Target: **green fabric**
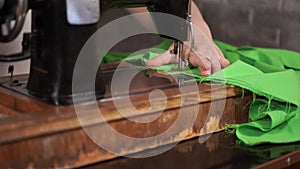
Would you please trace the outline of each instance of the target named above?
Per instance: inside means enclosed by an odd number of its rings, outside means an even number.
[[[299,117],[300,109],[300,80],[299,76],[300,60],[300,54],[292,51],[277,49],[272,49],[248,47],[235,48],[218,41],[216,43],[222,50],[226,58],[236,61],[229,67],[205,79],[207,80],[216,81],[219,73],[224,73],[226,78],[226,83],[236,85],[249,90],[261,96],[265,96],[266,99],[255,100],[252,104],[249,113],[250,122],[239,125],[233,125],[236,129],[236,134],[243,144],[254,145],[265,143],[287,143],[300,141],[300,135],[297,131],[300,126],[300,121]]]
[[[300,54],[295,52],[286,50],[251,47],[242,47],[238,48],[218,41],[215,41],[225,56],[232,64],[228,67],[208,77],[201,77],[198,68],[192,68],[192,71],[183,71],[179,72],[173,71],[177,64],[171,64],[158,67],[150,67],[150,69],[167,72],[171,74],[183,74],[195,77],[201,82],[206,81],[226,82],[228,84],[232,84],[251,91],[256,94],[265,97],[253,101],[249,112],[250,122],[238,125],[229,125],[229,127],[235,128],[236,134],[242,143],[250,146],[265,143],[287,143],[300,141],[300,135],[297,131],[300,127]],[[127,61],[137,60],[141,59],[145,61],[153,58],[160,54],[150,50],[145,54],[139,54],[126,58]],[[149,67],[144,66],[140,66],[139,69],[149,69]]]
[[[144,53],[136,53],[134,54],[130,52],[108,52],[103,58],[102,63],[108,63],[117,62],[134,60],[138,60],[145,57],[140,57],[144,55]],[[155,55],[153,55],[153,58],[157,56],[159,54],[161,54],[161,51],[166,50],[169,48],[172,43],[172,41],[168,39],[163,39],[161,43],[153,47],[149,50],[151,53],[155,53]]]
[[[271,73],[264,73],[259,69],[239,60],[230,66],[222,71],[216,73],[211,76],[204,79],[206,81],[214,81],[225,80],[223,79],[218,79],[218,77],[222,77],[223,73],[225,77],[226,83],[236,85],[249,90],[255,93],[266,97],[270,99],[274,99],[279,101],[292,103],[298,106],[300,105],[300,82],[298,77],[295,71],[291,70],[287,70],[279,72]]]

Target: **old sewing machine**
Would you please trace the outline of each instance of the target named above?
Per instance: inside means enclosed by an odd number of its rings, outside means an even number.
[[[218,131],[223,128],[225,124],[247,122],[248,107],[252,97],[247,94],[242,98],[242,89],[233,86],[201,84],[195,86],[178,84],[180,80],[174,82],[158,77],[147,78],[142,73],[137,75],[132,83],[129,96],[130,105],[127,98],[117,97],[111,99],[111,94],[104,94],[110,86],[109,82],[112,78],[118,63],[103,64],[99,68],[96,75],[95,88],[92,89],[86,86],[86,80],[84,75],[80,77],[78,81],[81,90],[72,91],[72,81],[75,64],[82,48],[87,41],[97,30],[103,14],[111,9],[118,8],[124,8],[147,7],[154,12],[166,13],[182,18],[185,22],[175,24],[165,23],[156,16],[152,16],[158,30],[172,29],[175,34],[174,37],[163,35],[176,41],[172,52],[180,57],[178,65],[179,71],[185,65],[182,59],[183,41],[189,40],[193,42],[193,32],[190,15],[190,0],[133,0],[129,1],[121,0],[0,0],[0,21],[1,27],[0,42],[8,42],[12,40],[20,33],[28,9],[32,11],[32,32],[24,34],[21,53],[1,58],[1,61],[14,61],[31,58],[30,75],[25,75],[0,78],[0,164],[1,168],[70,168],[83,166],[116,158],[120,155],[139,153],[146,150]],[[118,139],[105,130],[105,123],[121,133],[136,138],[149,138],[163,133],[176,122],[177,118],[189,119],[191,111],[197,114],[191,124],[181,123],[175,127],[177,131],[173,134],[150,142],[129,145],[117,144]],[[99,138],[106,140],[117,149],[120,150],[118,154],[108,151],[104,148],[95,144],[92,133],[98,134]],[[89,73],[91,67],[98,67],[97,52],[97,42],[90,52],[95,55],[87,58],[91,59],[84,73]],[[146,119],[153,119],[148,124],[129,121],[128,117]],[[90,94],[97,96],[97,108],[90,106]],[[80,118],[85,119],[84,123],[78,118],[74,106],[84,111]],[[106,123],[99,119],[96,109],[100,109],[105,119]],[[130,66],[120,69],[124,72],[132,70]],[[227,158],[220,158],[219,163],[226,163]],[[139,114],[132,114],[132,107],[137,110]],[[73,103],[73,98],[77,98],[80,102]],[[212,105],[216,113],[210,113]],[[117,100],[119,104],[118,108],[113,102]],[[160,92],[150,91],[160,88]],[[125,112],[127,119],[120,112]],[[218,141],[211,144],[218,146]],[[151,93],[151,103],[148,101]],[[104,42],[109,39],[100,39]],[[87,129],[91,134],[86,134]],[[164,96],[158,94],[163,92]],[[228,154],[232,153],[227,149]]]
[[[22,53],[8,57],[8,60],[19,60],[23,58],[31,58],[30,72],[28,81],[16,81],[3,85],[6,87],[57,105],[66,104],[70,104],[73,97],[85,95],[93,90],[85,87],[86,80],[83,75],[78,82],[82,88],[81,91],[72,92],[72,83],[73,73],[76,61],[81,49],[86,42],[98,29],[98,23],[102,14],[111,8],[148,6],[152,8],[154,12],[161,12],[174,15],[189,20],[189,0],[173,1],[154,1],[149,0],[145,1],[141,0],[131,1],[107,1],[91,0],[43,1],[26,0],[22,1],[2,1],[1,20],[2,25],[0,41],[5,42],[13,40],[18,34],[23,25],[27,10],[32,9],[32,32],[24,35]],[[187,27],[192,27],[191,24],[186,24],[176,23],[176,25],[171,23],[167,26],[173,29],[179,39],[175,39],[175,44],[174,53],[179,55],[179,70],[183,64],[182,58],[183,41],[187,39]],[[104,92],[106,83],[104,83],[103,74],[100,69],[95,79],[97,79],[95,93],[101,96]],[[161,21],[157,17],[157,25],[158,29],[165,29],[166,24]],[[97,57],[95,54],[94,59],[90,64],[97,64]],[[12,27],[12,20],[16,23]],[[94,66],[90,65],[84,69]]]

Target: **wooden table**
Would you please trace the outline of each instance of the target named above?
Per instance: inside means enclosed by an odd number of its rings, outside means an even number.
[[[182,124],[178,126],[179,132],[166,138],[145,144],[140,144],[128,146],[117,145],[123,155],[135,153],[162,146],[182,140],[188,140],[209,133],[220,131],[227,124],[243,123],[248,120],[248,112],[249,106],[252,101],[252,95],[235,86],[230,85],[200,84],[197,91],[188,85],[182,87],[183,93],[181,93],[178,87],[164,88],[162,90],[165,96],[152,94],[152,104],[159,105],[166,100],[166,106],[151,106],[149,102],[149,92],[139,92],[129,97],[132,104],[139,112],[139,114],[132,114],[131,109],[129,109],[128,102],[124,97],[117,100],[122,104],[117,109],[112,100],[100,101],[97,104],[103,115],[106,121],[100,120],[99,115],[96,109],[90,108],[89,103],[81,103],[76,106],[82,108],[84,112],[82,117],[87,122],[82,127],[74,109],[74,105],[62,106],[55,106],[39,101],[39,100],[2,87],[0,87],[0,168],[70,168],[83,166],[113,159],[118,156],[103,149],[93,142],[83,129],[89,129],[89,131],[99,134],[99,139],[106,139],[114,145],[116,138],[106,137],[111,133],[106,133],[101,129],[105,124],[109,124],[113,128],[122,134],[137,138],[146,138],[154,136],[164,132],[171,126],[182,111],[184,118],[189,118],[190,114],[188,111],[197,109],[197,116],[194,123],[190,125]],[[152,118],[158,116],[158,118],[151,122],[146,124],[133,122],[125,118],[119,113],[121,111],[127,113],[133,118]],[[218,105],[218,103],[224,103],[225,107],[214,106],[217,113],[209,116],[211,105]],[[7,81],[7,78],[1,78],[0,82]],[[26,78],[26,76],[21,76],[21,78]]]
[[[158,168],[161,169],[180,169],[184,168],[191,169],[217,169],[221,168],[236,169],[245,169],[249,168],[260,169],[280,169],[284,168],[293,169],[298,169],[300,165],[300,143],[283,144],[275,145],[264,145],[252,147],[249,147],[236,144],[236,139],[235,135],[223,132],[219,132],[213,134],[205,143],[199,143],[198,138],[188,140],[178,145],[168,152],[155,156],[147,158],[122,158],[98,163],[84,167],[82,169],[141,169],[139,168],[148,169]],[[157,149],[149,150],[150,151],[154,151]]]

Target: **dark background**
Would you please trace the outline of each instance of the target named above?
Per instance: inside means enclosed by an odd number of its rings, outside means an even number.
[[[300,52],[300,0],[194,0],[199,6],[203,16],[209,25],[211,29],[214,39],[220,40],[235,45],[240,46],[247,45],[264,47],[280,48],[294,50]]]

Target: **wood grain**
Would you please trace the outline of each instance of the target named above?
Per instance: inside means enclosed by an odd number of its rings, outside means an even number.
[[[165,89],[161,91],[166,97],[161,97],[160,93],[151,92],[151,105],[149,101],[149,93],[143,93],[130,96],[129,100],[135,109],[140,110],[135,113],[132,112],[132,107],[128,105],[128,99],[122,98],[117,100],[119,106],[117,108],[113,100],[97,103],[97,108],[90,106],[93,104],[79,104],[76,106],[82,110],[80,119],[85,121],[84,125],[81,124],[74,109],[74,105],[66,106],[53,106],[27,96],[22,95],[4,88],[0,87],[0,112],[7,117],[0,119],[0,168],[60,168],[77,167],[111,159],[118,157],[117,155],[106,151],[101,148],[90,139],[90,136],[100,140],[106,140],[110,145],[115,145],[120,155],[135,153],[149,149],[221,130],[227,124],[247,122],[248,118],[247,113],[252,99],[250,94],[246,92],[244,98],[242,89],[230,85],[222,86],[207,84],[201,84],[196,91],[190,86],[185,86],[180,90],[177,88]],[[116,137],[104,129],[106,123],[121,134],[137,138],[146,138],[163,133],[174,124],[177,117],[182,113],[182,118],[188,119],[191,118],[189,111],[196,111],[197,115],[190,127],[183,123],[176,126],[177,132],[165,138],[138,144],[119,145]],[[147,120],[155,119],[148,123],[139,123],[128,120],[127,118],[137,120]],[[215,113],[210,113],[212,105],[215,105]],[[105,120],[99,118],[99,109]],[[89,137],[86,133],[85,130],[89,130]]]

